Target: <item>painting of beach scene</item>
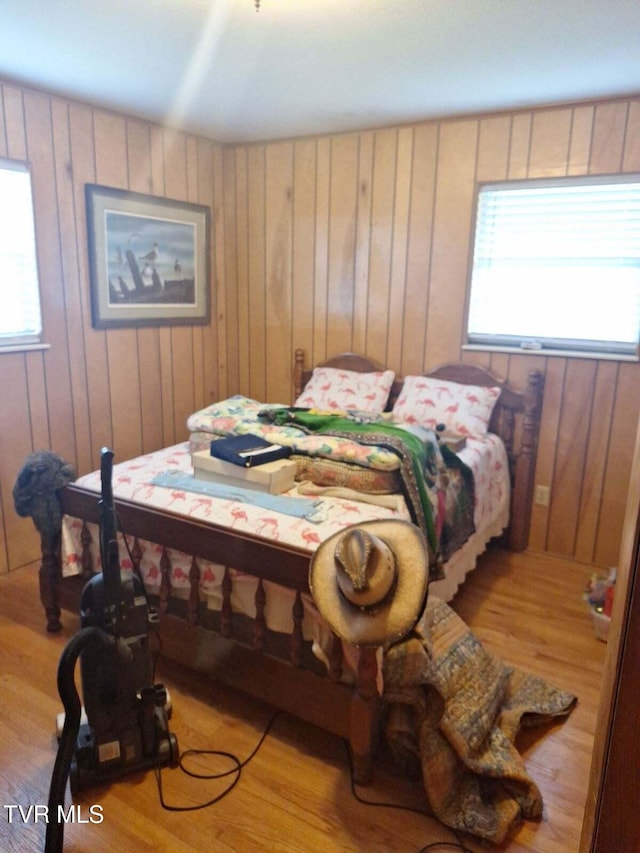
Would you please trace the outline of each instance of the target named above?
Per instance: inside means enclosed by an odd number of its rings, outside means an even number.
[[[206,323],[209,319],[209,209],[203,206],[157,198],[88,184],[86,188],[93,324],[97,328],[116,326],[182,323]]]

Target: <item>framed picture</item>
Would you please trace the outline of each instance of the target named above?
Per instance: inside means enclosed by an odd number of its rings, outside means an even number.
[[[92,320],[94,328],[102,328],[167,324],[207,324],[210,318],[209,279],[210,247],[210,211],[208,207],[95,185],[87,183],[85,190],[87,213],[91,292]]]

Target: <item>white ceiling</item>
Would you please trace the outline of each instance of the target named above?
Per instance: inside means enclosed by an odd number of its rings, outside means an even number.
[[[374,127],[445,116],[640,93],[640,0],[263,0],[257,13],[252,0],[1,0],[0,5],[0,77],[231,142],[272,139]]]

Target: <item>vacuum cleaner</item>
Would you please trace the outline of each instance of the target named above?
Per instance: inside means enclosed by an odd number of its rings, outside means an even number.
[[[58,750],[50,788],[45,853],[58,853],[62,850],[64,822],[57,818],[63,809],[67,779],[73,794],[93,785],[108,783],[128,774],[154,768],[179,766],[179,752],[176,738],[167,728],[172,706],[164,685],[153,683],[153,667],[148,633],[158,627],[158,614],[150,605],[140,575],[121,570],[117,538],[117,520],[112,488],[113,451],[104,447],[101,452],[100,549],[103,571],[90,579],[81,596],[81,630],[65,647],[58,668],[58,689],[65,712],[58,717]],[[80,657],[84,710],[75,687],[75,666]]]

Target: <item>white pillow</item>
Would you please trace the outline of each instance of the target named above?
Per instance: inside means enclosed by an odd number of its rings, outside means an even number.
[[[364,373],[327,367],[315,367],[310,379],[294,405],[300,407],[339,411],[356,410],[377,414],[384,412],[395,375],[394,371],[389,370]]]
[[[476,438],[482,438],[486,435],[493,410],[500,394],[500,387],[485,387],[461,384],[423,376],[407,376],[404,380],[402,389],[393,409],[393,420],[422,425],[434,430],[438,424],[444,424],[446,433]]]

